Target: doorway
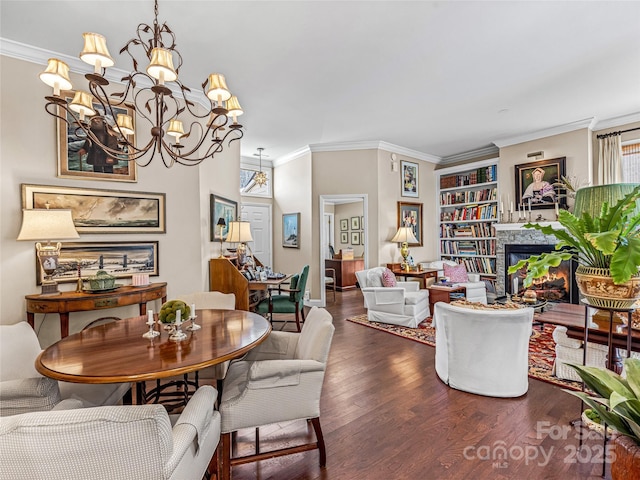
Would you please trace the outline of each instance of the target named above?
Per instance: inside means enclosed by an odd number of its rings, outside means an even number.
[[[352,246],[351,239],[352,241],[351,232],[356,230],[350,229],[348,233],[348,243],[340,243],[343,239],[339,238],[342,233],[339,226],[334,223],[339,220],[335,214],[336,206],[360,203],[362,207],[360,218],[360,228],[357,230],[360,238],[365,237],[358,245],[359,255],[363,255],[365,268],[367,268],[368,262],[368,242],[369,237],[367,229],[368,223],[368,194],[344,194],[342,195],[320,195],[320,208],[319,217],[321,224],[319,229],[320,235],[320,272],[319,285],[321,285],[319,306],[323,307],[326,306],[326,290],[324,280],[324,272],[325,259],[329,258],[329,245],[331,244],[337,254],[343,247]],[[327,219],[331,215],[333,216],[331,227],[328,226]]]
[[[253,255],[265,266],[272,266],[272,220],[272,208],[270,204],[244,203],[241,206],[240,220],[249,222],[253,241],[250,246]]]

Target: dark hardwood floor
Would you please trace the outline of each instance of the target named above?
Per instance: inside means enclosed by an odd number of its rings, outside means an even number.
[[[577,432],[568,425],[580,412],[579,400],[553,385],[530,379],[528,394],[516,399],[504,399],[479,396],[451,389],[440,381],[434,370],[434,348],[346,321],[349,316],[364,313],[362,296],[360,290],[337,294],[337,301],[326,308],[333,314],[336,329],[324,384],[321,405],[321,421],[327,448],[327,467],[318,467],[318,450],[235,467],[232,473],[234,480],[276,479],[281,480],[308,479],[341,480],[436,479],[568,479],[601,478],[603,441],[589,438],[578,452]],[[262,450],[280,447],[312,436],[311,426],[302,421],[260,428]],[[243,453],[253,451],[254,431],[246,430],[238,433],[238,452]]]

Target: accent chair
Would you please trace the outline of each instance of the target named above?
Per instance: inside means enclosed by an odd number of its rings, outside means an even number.
[[[305,321],[304,302],[304,297],[309,270],[309,265],[305,265],[300,273],[292,276],[290,283],[289,288],[278,286],[277,290],[279,294],[273,294],[270,289],[268,297],[259,302],[256,308],[257,312],[264,316],[267,316],[273,324],[273,314],[294,314],[298,333],[301,331],[301,323]]]

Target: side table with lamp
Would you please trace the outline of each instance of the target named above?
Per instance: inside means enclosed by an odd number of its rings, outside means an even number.
[[[409,263],[408,259],[409,255],[409,251],[408,244],[412,243],[416,244],[419,243],[415,236],[411,227],[400,227],[394,236],[391,240],[391,242],[401,243],[400,253],[403,258],[403,261],[401,267],[403,271],[409,271]]]

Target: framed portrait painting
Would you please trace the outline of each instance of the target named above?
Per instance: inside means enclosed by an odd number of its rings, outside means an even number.
[[[227,236],[229,229],[230,221],[237,221],[237,202],[211,193],[210,198],[210,241],[219,241]],[[223,218],[225,222],[225,226],[221,228],[217,226],[220,218]]]
[[[397,219],[397,227],[411,227],[415,236],[419,243],[413,243],[409,245],[423,246],[423,242],[422,203],[418,203],[398,202]]]
[[[142,242],[110,242],[63,242],[58,264],[54,276],[56,282],[77,282],[78,271],[84,279],[95,275],[99,270],[103,270],[117,278],[129,278],[138,273],[144,273],[154,276],[159,276],[158,253],[158,241]],[[40,286],[45,275],[36,256],[36,283]]]
[[[292,213],[288,214],[283,214],[283,221],[282,230],[283,234],[282,243],[282,247],[295,248],[300,248],[299,230],[300,218],[300,213]]]
[[[557,203],[561,207],[566,207],[566,195],[559,196],[560,188],[554,185],[562,179],[560,178],[566,175],[565,168],[566,156],[557,158],[537,161],[523,164],[515,165],[515,188],[516,208],[537,209],[554,208]]]
[[[70,209],[74,223],[78,232],[91,234],[104,233],[166,233],[165,216],[165,193],[157,193],[125,191],[22,184],[22,201],[24,209],[41,209],[45,208]]]
[[[402,160],[401,163],[401,196],[406,197],[419,197],[418,183],[419,179],[419,167],[417,163]]]
[[[74,120],[63,108],[59,108],[59,116],[67,115],[67,123],[61,119],[57,119],[58,139],[58,163],[57,176],[61,178],[70,178],[128,182],[137,182],[137,165],[135,161],[130,161],[127,152],[127,146],[119,142],[120,135],[117,129],[113,127],[116,119],[106,114],[106,123],[102,116],[95,116],[88,120],[91,130],[103,143],[109,147],[122,152],[118,155],[109,155],[97,146],[91,145],[82,129],[74,125]],[[114,108],[115,114],[128,114],[135,120],[135,110],[133,106],[124,104]],[[61,93],[69,104],[73,99],[74,91],[65,91]],[[104,108],[97,102],[92,105],[100,115],[104,115]],[[135,145],[135,134],[128,136],[128,141]]]

